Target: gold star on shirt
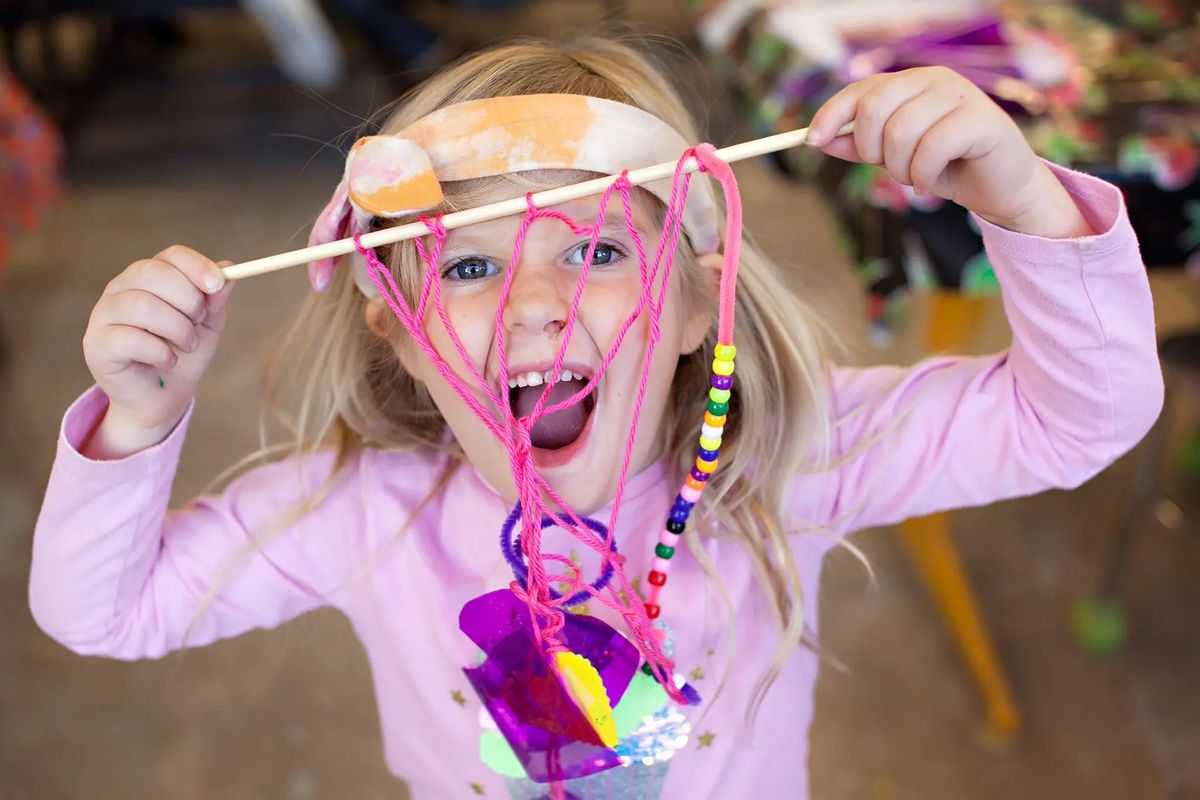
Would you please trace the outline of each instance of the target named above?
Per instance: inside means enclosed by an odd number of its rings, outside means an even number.
[[[453,690],[451,693],[451,697],[452,701],[465,708],[466,699],[463,694],[460,690]]]
[[[641,576],[635,576],[630,582],[631,587],[639,602],[645,602],[640,589],[641,581]],[[627,606],[632,606],[633,604],[627,593],[622,588],[618,593],[618,597],[623,604]]]
[[[710,747],[716,735],[710,731],[708,731],[697,736],[698,742],[698,749]]]
[[[701,666],[697,666],[689,673],[689,677],[693,682],[697,682],[701,680],[706,676]]]
[[[483,786],[477,782],[471,782],[470,787],[475,794],[481,796],[485,795],[485,791]]]

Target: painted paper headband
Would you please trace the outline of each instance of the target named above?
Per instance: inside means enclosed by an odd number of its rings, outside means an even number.
[[[320,245],[367,231],[376,216],[393,219],[429,211],[443,202],[441,183],[536,170],[564,169],[613,174],[677,158],[690,144],[674,128],[645,111],[620,102],[582,95],[543,94],[488,98],[451,105],[427,115],[395,135],[368,136],[357,141],[348,154],[343,178],[311,231],[309,246]],[[693,249],[700,254],[715,252],[719,244],[717,211],[710,183],[699,179],[691,189],[683,212],[682,225]],[[310,262],[310,280],[316,291],[323,291],[330,282],[337,258],[325,258]],[[349,256],[357,284],[367,295],[377,295],[359,255]],[[670,179],[645,184],[645,188],[667,205],[673,187]]]

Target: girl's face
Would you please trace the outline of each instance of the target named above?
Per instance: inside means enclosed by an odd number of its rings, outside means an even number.
[[[518,264],[510,264],[514,239],[523,218],[514,216],[450,231],[438,265],[444,309],[472,364],[497,393],[508,393],[514,417],[526,416],[543,392],[562,340],[589,241],[556,219],[539,219],[528,229]],[[533,465],[567,503],[580,513],[591,513],[614,497],[649,339],[649,312],[644,310],[628,332],[607,371],[584,402],[542,418],[531,431]],[[637,250],[626,226],[619,194],[611,196],[560,377],[546,407],[577,394],[597,372],[643,292]],[[712,322],[712,308],[687,308],[681,288],[683,260],[677,257],[671,273],[660,323],[661,337],[654,352],[630,466],[630,476],[651,463],[661,447],[659,432],[679,356],[699,348]],[[406,340],[393,345],[404,366],[425,385],[472,464],[493,487],[512,502],[517,496],[506,451],[421,352]],[[432,344],[485,407],[492,405],[469,373],[431,302],[424,328]],[[661,233],[639,193],[635,193],[633,222],[651,260]],[[496,314],[506,271],[517,269],[502,317],[510,381],[501,386]],[[591,224],[597,215],[600,198],[586,198],[554,207],[582,224]],[[368,304],[368,321],[376,332],[390,312],[378,297]],[[514,192],[500,183],[481,203],[505,199]],[[715,270],[720,257],[701,257],[701,270]],[[661,289],[661,270],[654,294]]]

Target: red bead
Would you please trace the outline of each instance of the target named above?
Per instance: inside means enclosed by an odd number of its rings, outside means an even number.
[[[659,617],[661,612],[661,608],[659,605],[651,603],[646,603],[645,608],[648,618],[655,619]]]
[[[650,585],[661,586],[665,584],[666,580],[666,574],[656,571],[650,571],[648,577]]]

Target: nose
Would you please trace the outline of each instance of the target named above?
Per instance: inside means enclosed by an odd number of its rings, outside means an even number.
[[[542,333],[556,339],[565,327],[570,305],[570,297],[559,284],[553,268],[542,269],[523,264],[514,277],[502,316],[505,329],[513,334],[533,334]]]

